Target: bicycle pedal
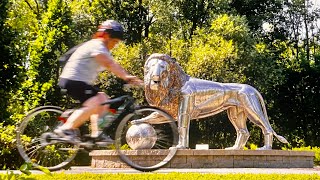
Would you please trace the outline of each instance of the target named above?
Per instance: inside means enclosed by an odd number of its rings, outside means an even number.
[[[114,144],[113,142],[95,142],[96,145],[100,147],[105,146],[106,146]]]
[[[56,138],[56,140],[69,143],[76,145],[78,145],[82,142],[78,139],[76,138],[73,139],[69,138],[59,137],[60,138]]]
[[[95,144],[92,142],[90,141],[86,141],[88,142],[83,142],[79,143],[80,146],[88,148],[92,148]]]

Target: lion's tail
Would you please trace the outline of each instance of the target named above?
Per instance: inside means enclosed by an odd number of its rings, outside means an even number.
[[[257,90],[256,93],[259,99],[262,106],[263,111],[263,115],[264,114],[266,119],[268,119],[266,108],[263,97],[262,96]],[[289,143],[284,137],[279,135],[272,129],[273,133],[273,134],[280,142],[285,143]]]
[[[290,143],[286,140],[287,139],[282,136],[278,135],[277,135],[275,131],[273,129],[273,134],[280,142],[285,143]]]

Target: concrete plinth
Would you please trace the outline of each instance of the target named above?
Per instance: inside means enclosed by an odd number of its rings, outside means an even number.
[[[314,156],[315,156],[314,152],[306,151],[272,150],[227,150],[213,149],[205,150],[185,149],[177,150],[177,153],[173,159],[164,167],[169,168],[312,168],[314,164],[313,165]],[[95,150],[89,154],[92,158],[91,167],[96,168],[128,168],[128,166],[119,159],[116,151],[112,150]],[[167,150],[144,150],[143,153],[136,154],[128,152],[128,155],[132,156],[136,156],[135,159],[141,159],[141,161],[149,161],[163,155],[163,151]]]

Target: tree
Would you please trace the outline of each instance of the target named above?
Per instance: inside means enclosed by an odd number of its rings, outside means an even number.
[[[195,77],[222,82],[245,82],[245,77],[243,74],[243,69],[250,61],[250,50],[253,50],[252,43],[253,43],[249,29],[246,25],[246,21],[243,17],[237,16],[228,16],[227,14],[218,16],[213,20],[209,29],[207,28],[199,29],[196,33],[197,35],[193,36],[191,51],[191,55],[186,72]]]
[[[282,10],[282,0],[231,0],[230,5],[229,3],[230,8],[235,10],[237,15],[238,14],[244,16],[246,16],[248,23],[249,27],[253,30],[259,30],[264,22],[272,21],[275,18],[276,14]]]
[[[316,54],[315,50],[317,47],[316,39],[319,32],[317,27],[317,21],[320,17],[320,13],[319,9],[314,6],[310,0],[295,0],[291,1],[287,0],[283,0],[282,5],[282,10],[275,14],[274,18],[266,20],[272,27],[272,31],[268,33],[264,33],[265,39],[272,43],[277,40],[281,40],[287,42],[289,46],[293,46],[295,51],[293,52],[295,56],[297,62],[301,60],[307,60],[301,62],[303,66],[309,66],[313,64],[316,60]],[[300,56],[305,56],[305,58],[300,58]],[[313,45],[313,52],[311,51],[312,47]]]
[[[0,1],[0,32],[1,36],[0,37],[0,51],[2,59],[0,63],[0,69],[1,73],[0,82],[0,93],[1,99],[0,107],[2,110],[0,113],[0,117],[2,122],[10,123],[8,119],[10,115],[6,110],[9,105],[10,93],[15,91],[19,86],[23,76],[24,72],[21,60],[20,61],[21,56],[14,45],[14,40],[16,34],[11,27],[6,24],[6,20],[8,16],[7,13],[8,13],[7,9],[9,5],[8,0]]]
[[[216,11],[215,2],[216,1],[208,0],[176,0],[178,1],[174,1],[174,3],[177,8],[177,12],[176,12],[181,21],[185,21],[184,25],[188,24],[189,26],[189,37],[187,38],[191,38],[197,28],[207,27],[210,23],[210,18],[212,14],[212,11]]]
[[[74,44],[72,27],[73,25],[71,19],[71,12],[67,1],[59,0],[49,0],[45,7],[48,7],[43,12],[41,16],[39,17],[32,11],[29,13],[39,18],[38,22],[37,26],[26,30],[29,30],[28,34],[32,34],[34,36],[32,37],[25,36],[28,47],[28,52],[25,60],[27,69],[26,78],[22,84],[20,89],[13,94],[10,103],[11,114],[12,112],[14,114],[13,118],[15,121],[19,121],[25,112],[41,104],[58,104],[61,96],[58,87],[56,86],[59,73],[58,57],[68,48],[70,44]],[[12,21],[11,24],[17,24],[22,23],[17,19],[18,22]],[[32,42],[28,38],[33,39]],[[21,31],[23,31],[21,26]]]
[[[0,144],[2,144],[0,158],[3,160],[0,165],[9,168],[15,168],[20,165],[21,159],[13,162],[12,159],[20,156],[15,148],[15,124],[21,120],[29,110],[37,106],[46,104],[59,105],[64,105],[59,103],[61,99],[60,92],[56,85],[57,83],[59,70],[57,58],[68,48],[68,45],[73,44],[73,36],[71,16],[71,12],[67,1],[61,0],[50,0],[41,5],[36,1],[16,1],[12,2],[6,24],[17,32],[16,38],[14,42],[19,52],[21,52],[19,61],[26,70],[23,81],[20,81],[18,88],[14,86],[7,84],[11,89],[10,96],[6,102],[8,107],[3,108],[10,112],[10,124],[0,124],[0,127],[6,130],[0,132],[1,135]],[[13,34],[7,34],[9,39],[14,38]],[[14,57],[10,60],[16,65]],[[29,16],[21,16],[21,12],[26,14]],[[8,65],[14,73],[15,69]],[[9,47],[10,41],[6,46]]]
[[[272,115],[274,120],[282,132],[286,132],[287,139],[289,139],[292,147],[319,146],[320,140],[318,133],[320,130],[319,114],[320,108],[318,101],[314,99],[318,99],[320,94],[319,79],[320,74],[319,70],[313,69],[303,70],[299,72],[292,70],[288,69],[286,73],[286,81],[284,84],[274,87],[274,92],[275,92],[273,96],[274,100],[273,107],[270,112]]]

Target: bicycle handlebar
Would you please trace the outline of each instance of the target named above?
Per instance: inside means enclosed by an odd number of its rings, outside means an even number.
[[[102,105],[111,104],[123,101],[128,99],[132,99],[133,100],[134,98],[128,95],[124,95],[122,96],[110,99],[100,105]],[[143,84],[124,84],[123,86],[125,89],[134,88],[143,88]]]

